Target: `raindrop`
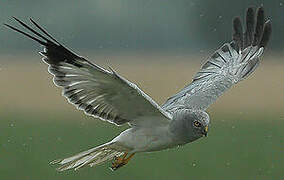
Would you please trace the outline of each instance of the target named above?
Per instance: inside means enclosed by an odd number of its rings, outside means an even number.
[[[283,3],[281,2],[278,4],[281,6],[283,6]]]
[[[275,167],[274,164],[271,164],[271,168],[273,169]]]
[[[232,126],[232,129],[235,129],[235,126]]]
[[[267,138],[272,138],[272,135],[268,135]]]
[[[226,165],[229,166],[230,166],[230,162],[227,162]]]
[[[196,163],[192,163],[192,166],[195,167],[196,165]]]
[[[223,17],[220,15],[217,17],[220,19]]]
[[[201,19],[203,16],[204,18],[204,14],[200,14]]]
[[[14,127],[14,124],[12,123],[11,122],[10,127]]]

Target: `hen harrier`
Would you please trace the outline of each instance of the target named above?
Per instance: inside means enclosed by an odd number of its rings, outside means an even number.
[[[265,21],[263,8],[261,6],[255,14],[253,8],[248,8],[246,15],[246,29],[244,32],[240,18],[236,17],[233,21],[233,39],[230,43],[226,43],[213,54],[201,68],[194,77],[192,82],[176,94],[170,97],[161,107],[145,93],[132,83],[120,75],[111,68],[107,70],[72,52],[66,48],[50,35],[34,21],[30,19],[31,23],[42,33],[36,31],[15,17],[14,19],[24,27],[33,33],[33,36],[10,25],[4,24],[8,27],[36,41],[45,47],[43,52],[39,53],[43,56],[43,61],[49,65],[48,70],[54,77],[53,82],[58,86],[63,88],[63,95],[73,104],[79,109],[84,111],[88,115],[104,120],[119,126],[128,123],[130,127],[112,140],[111,141],[68,158],[56,160],[50,163],[62,165],[57,170],[62,171],[73,168],[76,170],[87,165],[92,166],[114,159],[111,168],[115,170],[128,163],[135,153],[157,151],[186,144],[207,135],[209,122],[209,116],[205,111],[214,101],[233,85],[246,78],[255,70],[260,61],[259,59],[262,54],[268,42],[271,32],[271,24],[269,20]]]

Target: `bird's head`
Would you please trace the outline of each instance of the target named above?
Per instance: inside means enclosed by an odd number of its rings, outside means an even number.
[[[194,117],[191,122],[192,123],[192,127],[194,134],[197,137],[207,136],[207,135],[209,128],[209,123],[210,119],[208,114],[205,112],[194,112],[195,119]]]
[[[206,112],[200,111],[193,111],[183,110],[175,113],[173,117],[173,121],[171,125],[171,130],[175,135],[177,137],[185,143],[190,142],[191,142],[200,138],[203,136],[207,136],[207,135],[209,128],[209,123],[210,119],[208,114]]]

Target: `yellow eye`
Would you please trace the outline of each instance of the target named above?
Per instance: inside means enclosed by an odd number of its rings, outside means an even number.
[[[199,127],[201,126],[201,123],[197,121],[194,121],[194,126]]]

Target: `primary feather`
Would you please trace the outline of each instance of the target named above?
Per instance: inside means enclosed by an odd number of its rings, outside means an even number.
[[[249,8],[247,11],[246,20],[246,30],[243,34],[243,29],[241,21],[239,17],[235,18],[233,22],[233,27],[234,31],[233,36],[233,42],[225,44],[214,53],[206,62],[194,77],[191,83],[176,94],[168,99],[162,107],[168,112],[172,113],[179,109],[205,110],[220,96],[233,85],[246,78],[255,70],[259,63],[259,59],[263,53],[263,51],[267,44],[271,33],[271,25],[270,21],[264,22],[264,13],[263,8],[259,8],[257,12],[257,18],[254,14],[253,8]],[[255,25],[255,18],[257,23]]]

